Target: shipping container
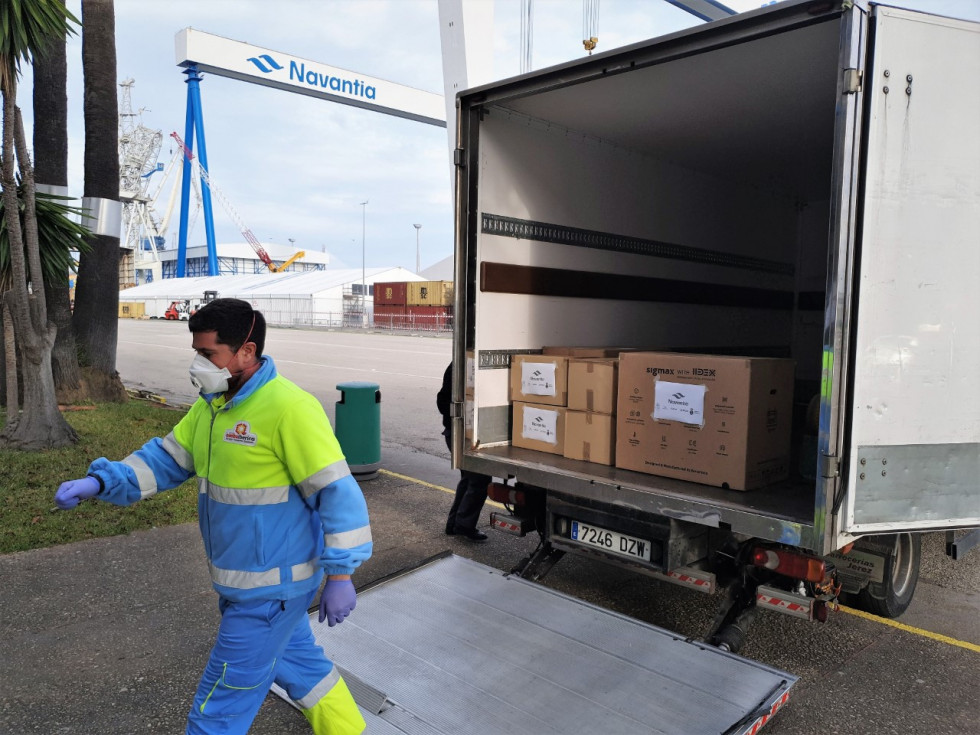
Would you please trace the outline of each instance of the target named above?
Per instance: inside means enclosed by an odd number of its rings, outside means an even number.
[[[407,311],[407,307],[403,305],[378,305],[376,304],[374,308],[373,323],[375,327],[387,329],[402,329],[407,327],[408,322]]]
[[[453,306],[416,306],[410,305],[406,307],[408,318],[408,322],[411,328],[423,331],[444,331],[452,329],[452,320]]]
[[[453,281],[421,281],[419,282],[409,282],[406,304],[410,306],[453,306]]]
[[[118,314],[119,318],[145,318],[145,302],[120,302]]]
[[[407,304],[407,288],[408,284],[405,282],[380,282],[374,284],[373,293],[375,306],[403,306]]]

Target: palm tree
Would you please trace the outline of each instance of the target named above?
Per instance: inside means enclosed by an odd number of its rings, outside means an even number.
[[[45,54],[35,57],[33,67],[33,84],[35,180],[39,189],[43,186],[66,188],[68,183],[67,165],[68,149],[67,116],[68,115],[66,38],[54,38]],[[46,284],[46,300],[49,317],[58,329],[52,356],[52,370],[59,403],[72,403],[86,397],[83,388],[71,320],[70,290],[67,270],[62,270]]]
[[[68,204],[74,199],[64,196],[37,192],[35,199],[35,218],[38,235],[40,267],[45,288],[64,279],[65,275],[76,268],[72,252],[84,252],[87,246],[83,238],[90,232],[76,221],[83,214],[81,208]],[[12,256],[6,202],[0,198],[0,293],[10,291],[13,287]],[[23,231],[26,211],[24,189],[23,185],[17,190],[20,225]]]
[[[17,85],[21,63],[44,51],[54,38],[64,36],[70,29],[69,22],[75,20],[59,0],[4,0],[0,5],[0,91],[3,103],[0,178],[4,208],[7,213],[23,211],[23,226],[20,217],[5,217],[12,286],[4,294],[4,308],[9,310],[22,367],[24,408],[20,415],[8,413],[7,424],[0,436],[2,444],[25,449],[37,449],[67,445],[77,440],[76,434],[63,418],[58,408],[51,368],[51,353],[57,330],[48,321],[36,215],[36,200],[34,176],[20,112],[16,105]],[[23,194],[22,201],[18,196],[18,183],[15,176],[15,159],[20,175]]]
[[[84,196],[119,202],[118,105],[116,93],[116,61],[113,0],[82,0],[82,48],[84,83],[85,152],[84,161]],[[91,235],[87,240],[92,247],[90,252],[81,256],[76,290],[73,324],[90,398],[125,401],[127,395],[116,370],[120,245],[118,233],[114,235]]]

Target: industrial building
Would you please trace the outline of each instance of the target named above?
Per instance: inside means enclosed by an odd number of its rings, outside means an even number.
[[[120,287],[124,289],[128,287],[176,277],[177,249],[151,251],[145,248],[141,254],[123,247],[120,268]],[[219,275],[238,275],[268,273],[269,269],[247,242],[220,244],[216,246]],[[294,247],[264,242],[263,247],[273,262],[281,268],[281,272],[306,272],[326,269],[330,262],[329,254],[316,251],[304,251]],[[187,248],[186,267],[186,276],[206,276],[208,272],[208,257],[206,245]]]

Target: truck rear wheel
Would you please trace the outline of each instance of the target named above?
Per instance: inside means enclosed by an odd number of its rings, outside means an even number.
[[[896,618],[906,611],[913,597],[918,578],[921,555],[921,538],[919,534],[902,533],[887,537],[879,537],[879,542],[889,538],[895,539],[891,549],[885,558],[884,576],[881,583],[871,582],[859,592],[842,596],[842,601],[858,609],[887,618]]]

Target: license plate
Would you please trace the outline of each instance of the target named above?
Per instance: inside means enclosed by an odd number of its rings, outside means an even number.
[[[637,538],[577,521],[571,521],[571,539],[580,543],[598,548],[608,552],[639,559],[650,561],[651,557],[651,545],[649,541]]]

